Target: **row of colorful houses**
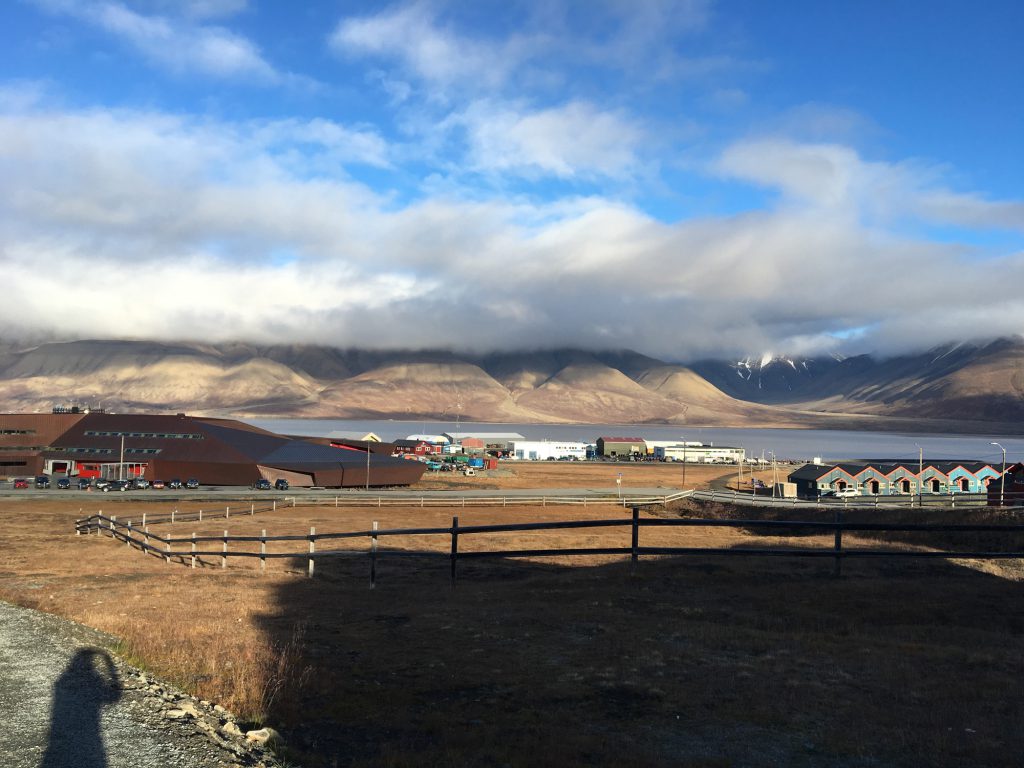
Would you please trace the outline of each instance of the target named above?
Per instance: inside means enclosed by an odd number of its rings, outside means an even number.
[[[985,493],[990,483],[1000,477],[1001,465],[977,461],[954,461],[926,462],[919,466],[918,462],[888,461],[874,461],[861,463],[807,464],[790,474],[789,481],[796,484],[797,495],[803,498],[812,498],[852,488],[862,495],[902,495],[968,493]]]

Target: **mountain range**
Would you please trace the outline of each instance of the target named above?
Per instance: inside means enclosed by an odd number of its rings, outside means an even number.
[[[378,351],[299,345],[212,344],[114,340],[89,340],[47,343],[25,348],[11,342],[0,343],[0,408],[9,411],[47,411],[57,404],[87,405],[113,411],[189,412],[194,414],[273,417],[430,419],[503,422],[656,423],[732,426],[815,427],[952,431],[1024,431],[1024,339],[1003,339],[992,343],[950,345],[924,353],[881,359],[868,356],[803,358],[766,357],[735,361],[705,360],[682,366],[629,351],[596,352],[571,349],[474,355],[443,351]]]

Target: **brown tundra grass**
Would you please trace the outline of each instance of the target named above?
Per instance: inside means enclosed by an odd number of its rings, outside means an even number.
[[[264,575],[254,560],[207,558],[196,570],[143,555],[105,537],[74,537],[70,524],[79,513],[60,504],[22,501],[1,507],[0,596],[87,623],[115,635],[126,657],[253,722],[267,722],[285,731],[294,761],[307,765],[408,766],[433,765],[968,766],[1017,766],[1024,747],[1020,723],[1024,717],[1024,596],[1019,563],[849,561],[840,580],[831,577],[831,562],[781,559],[651,559],[632,569],[619,558],[467,562],[453,591],[443,558],[381,558],[376,589],[369,590],[365,540],[349,541],[355,555],[319,561],[316,579],[304,577],[304,558],[271,560]],[[623,510],[553,507],[493,509],[284,509],[273,515],[185,524],[174,533],[251,534],[366,529],[375,518],[384,526],[449,525],[453,512],[464,523],[612,517]],[[829,537],[780,536],[725,529],[644,529],[642,536],[702,546],[829,544]],[[628,528],[544,533],[544,547],[627,543]],[[446,538],[389,540],[387,546],[427,552],[446,550]],[[541,546],[536,533],[504,539],[503,546]],[[124,502],[118,518],[140,517],[142,508]],[[892,539],[894,547],[929,546],[924,540]],[[850,546],[878,546],[880,541],[850,538]],[[482,538],[464,542],[467,549],[494,544]]]

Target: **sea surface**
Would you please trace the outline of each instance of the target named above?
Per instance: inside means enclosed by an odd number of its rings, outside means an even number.
[[[1006,450],[1008,463],[1024,459],[1024,436],[1011,437],[994,434],[985,436],[800,429],[691,428],[663,425],[638,425],[576,424],[571,425],[450,422],[375,420],[284,419],[245,419],[249,423],[281,434],[323,436],[335,431],[375,433],[387,442],[414,434],[437,434],[460,431],[518,433],[530,440],[567,440],[593,443],[600,436],[638,437],[655,440],[687,440],[722,446],[743,447],[749,457],[770,456],[772,452],[780,459],[803,461],[818,457],[825,461],[865,459],[919,459],[919,445],[926,459],[936,460],[965,459],[1000,462],[1003,452],[991,442],[999,442]]]

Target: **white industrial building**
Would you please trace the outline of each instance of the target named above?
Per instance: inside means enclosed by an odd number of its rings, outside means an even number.
[[[509,458],[520,460],[553,460],[566,459],[585,460],[587,456],[587,443],[562,441],[539,441],[513,440]]]
[[[496,444],[509,443],[515,440],[524,440],[525,438],[522,434],[511,432],[446,432],[443,436],[452,443],[460,443],[466,439],[475,439],[483,441],[487,445]]]
[[[667,461],[684,461],[688,463],[739,463],[745,460],[745,452],[743,448],[697,444],[687,442],[668,445],[659,444],[654,447],[654,458]]]

